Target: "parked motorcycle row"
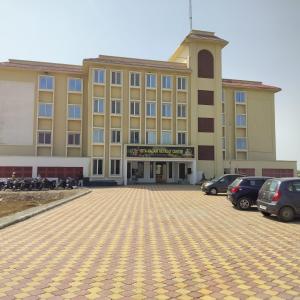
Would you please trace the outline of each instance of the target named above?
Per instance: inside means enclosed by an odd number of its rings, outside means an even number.
[[[39,191],[43,190],[66,189],[72,189],[79,186],[78,180],[77,180],[70,177],[58,179],[58,181],[54,180],[49,180],[46,178],[17,178],[15,179],[9,178],[3,181],[0,181],[0,190],[25,191]]]

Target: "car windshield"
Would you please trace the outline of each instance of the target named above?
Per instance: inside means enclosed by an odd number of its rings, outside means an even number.
[[[263,190],[271,192],[275,192],[277,188],[280,183],[279,181],[275,180],[267,180],[264,184],[262,188]]]
[[[242,178],[239,178],[235,179],[231,185],[232,186],[234,187],[239,185],[242,180]]]

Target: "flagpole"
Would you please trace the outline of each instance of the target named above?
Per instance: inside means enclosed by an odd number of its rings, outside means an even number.
[[[192,0],[189,0],[189,13],[190,27],[190,31],[192,31]]]

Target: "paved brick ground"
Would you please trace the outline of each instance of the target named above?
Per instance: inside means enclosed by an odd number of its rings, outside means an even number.
[[[223,196],[204,196],[196,187],[184,186],[139,186],[132,188],[119,187],[99,189],[86,196],[53,210],[0,231],[0,299],[74,299],[117,299],[121,298],[138,299],[248,299],[300,299],[300,222],[285,224],[272,219],[265,218],[255,211],[241,212],[233,209]]]

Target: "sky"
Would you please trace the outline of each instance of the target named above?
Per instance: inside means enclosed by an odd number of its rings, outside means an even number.
[[[53,0],[49,1],[31,0],[0,0],[0,61],[6,61],[10,58],[74,64],[81,64],[84,58],[96,57],[100,54],[152,59],[167,60],[189,31],[188,0]],[[282,91],[275,95],[277,160],[297,160],[300,169],[300,97],[298,91],[300,87],[300,0],[193,0],[193,29],[212,31],[229,42],[223,51],[223,78],[254,80],[281,87]]]

